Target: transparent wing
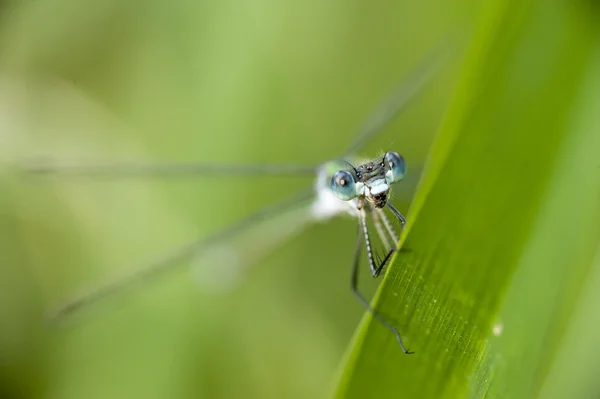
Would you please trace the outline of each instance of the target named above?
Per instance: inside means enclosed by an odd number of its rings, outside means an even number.
[[[56,321],[82,308],[152,277],[192,262],[199,281],[206,289],[220,289],[232,284],[246,267],[267,254],[283,242],[299,232],[312,220],[309,210],[315,192],[311,189],[292,199],[263,209],[227,227],[208,237],[195,241],[159,260],[139,269],[132,273],[102,285],[69,301],[55,311],[50,317]],[[207,175],[304,175],[315,173],[317,166],[280,164],[262,165],[221,165],[197,163],[179,164],[151,164],[123,163],[107,165],[79,165],[73,166],[48,162],[42,163],[38,162],[24,165],[23,170],[32,174],[45,174],[67,176],[128,177],[177,177]],[[392,97],[358,132],[356,140],[349,149],[349,153],[354,153],[368,142],[396,115],[401,112],[423,85],[428,82],[439,68],[439,64],[425,69],[417,68],[416,74],[397,90]],[[405,181],[397,193],[412,193],[415,185]],[[417,182],[420,174],[415,170],[411,175]]]
[[[241,231],[236,231],[233,235],[213,241],[212,245],[206,250],[198,252],[192,261],[192,270],[199,287],[203,290],[209,292],[226,292],[236,287],[249,267],[258,263],[273,251],[299,234],[313,222],[310,211],[315,195],[311,195],[307,198],[299,201],[292,206],[278,209],[277,214],[271,214],[269,218],[261,218],[252,222],[252,226]]]
[[[58,175],[62,177],[75,177],[80,176],[84,177],[115,178],[171,178],[194,177],[204,175],[218,176],[220,175],[237,176],[260,175],[298,176],[303,175],[314,175],[317,169],[316,165],[275,164],[255,165],[218,164],[196,163],[158,164],[128,163],[116,163],[104,165],[68,164],[46,160],[46,161],[29,162],[22,165],[19,169],[27,174],[40,175]]]
[[[199,285],[207,291],[222,291],[233,287],[248,267],[256,263],[275,249],[299,233],[314,221],[311,210],[315,198],[314,189],[310,188],[289,199],[261,209],[205,238],[194,241],[158,260],[150,263],[128,274],[112,280],[69,300],[50,314],[51,321],[59,321],[72,314],[105,298],[133,288],[147,280],[175,270],[182,266],[191,265]],[[405,179],[394,186],[392,200],[401,206],[407,206],[410,202],[423,170],[420,166],[411,168]]]
[[[451,57],[456,52],[456,43],[454,37],[450,39],[445,39],[438,43],[412,71],[407,78],[406,76],[388,98],[381,103],[361,127],[357,130],[354,140],[344,155],[349,156],[354,155],[358,152],[370,142],[397,116],[406,108],[423,89],[423,88],[437,76],[448,63]]]
[[[260,259],[295,234],[298,233],[312,221],[309,211],[314,195],[312,187],[289,199],[264,208],[209,236],[190,243],[160,259],[130,273],[108,282],[73,298],[54,310],[50,315],[50,321],[59,321],[72,314],[105,298],[134,287],[136,285],[162,274],[173,271],[181,266],[192,264],[202,287],[209,289],[222,289],[234,281],[244,268]]]
[[[102,165],[87,164],[65,164],[46,159],[41,161],[29,162],[21,165],[20,169],[29,174],[41,175],[82,176],[110,178],[164,178],[229,175],[273,175],[296,176],[313,174],[319,165],[279,164],[266,164],[244,165],[195,163],[151,164],[125,162]],[[434,79],[449,61],[456,51],[457,41],[454,36],[437,44],[428,54],[398,86],[392,93],[371,115],[357,131],[354,140],[342,157],[353,156],[379,134],[391,120],[400,114],[422,90],[426,85]]]

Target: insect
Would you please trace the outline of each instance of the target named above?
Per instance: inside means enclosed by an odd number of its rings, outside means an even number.
[[[264,208],[209,236],[196,241],[175,251],[165,258],[141,268],[136,272],[103,285],[67,302],[52,314],[51,319],[58,320],[131,285],[139,282],[182,264],[195,257],[202,256],[217,248],[224,248],[230,251],[237,251],[233,239],[263,223],[276,223],[287,215],[295,214],[294,223],[303,224],[312,221],[326,220],[337,215],[347,213],[357,219],[358,230],[354,258],[351,270],[351,289],[366,310],[384,326],[394,334],[403,352],[407,354],[411,353],[404,345],[399,331],[370,305],[358,288],[359,259],[362,249],[366,249],[370,270],[373,277],[377,277],[398,247],[399,233],[384,210],[388,210],[403,227],[407,220],[390,201],[391,186],[403,180],[407,172],[406,160],[398,153],[391,151],[367,162],[356,162],[355,155],[377,136],[390,121],[399,114],[432,78],[439,68],[439,63],[426,62],[426,67],[420,65],[393,93],[359,131],[348,149],[339,158],[316,165],[244,165],[184,164],[166,165],[114,164],[102,166],[89,165],[73,166],[50,163],[26,166],[26,172],[38,175],[73,175],[115,177],[163,177],[187,175],[209,176],[220,175],[316,175],[314,186],[287,200]],[[371,239],[375,232],[386,249],[382,257],[374,250]],[[370,216],[375,228],[374,232],[370,230],[367,220]]]

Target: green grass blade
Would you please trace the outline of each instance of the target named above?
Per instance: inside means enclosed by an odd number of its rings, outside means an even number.
[[[598,104],[597,36],[592,21],[582,3],[532,1],[488,1],[464,66],[463,78],[431,154],[426,174],[409,215],[409,229],[403,237],[404,246],[411,250],[395,257],[375,299],[376,308],[395,322],[415,356],[403,355],[392,334],[367,315],[363,321],[342,367],[335,398],[393,397],[420,398],[500,397],[545,397],[547,392],[569,392],[566,385],[557,385],[556,378],[570,362],[569,354],[562,349],[566,338],[585,330],[587,313],[593,311],[594,261],[600,240],[598,224],[600,217],[599,121],[591,104]],[[595,356],[579,356],[591,362]]]

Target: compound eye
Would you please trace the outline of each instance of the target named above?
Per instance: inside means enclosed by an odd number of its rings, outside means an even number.
[[[399,154],[395,152],[386,152],[385,159],[386,167],[388,170],[386,173],[386,179],[389,185],[390,184],[397,182],[403,179],[406,173],[407,169],[405,159]]]
[[[332,176],[331,183],[331,188],[333,192],[338,198],[342,200],[347,201],[351,200],[357,196],[356,189],[356,181],[354,177],[350,172],[342,170],[337,172]]]

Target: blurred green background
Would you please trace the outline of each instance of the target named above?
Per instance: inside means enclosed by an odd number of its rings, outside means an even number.
[[[312,185],[312,178],[220,178],[156,180],[132,179],[27,179],[7,167],[27,159],[50,158],[72,163],[128,161],[274,162],[313,163],[336,156],[350,143],[357,128],[442,36],[458,29],[468,31],[476,11],[468,3],[424,2],[374,3],[357,1],[145,2],[46,0],[5,4],[2,9],[0,92],[2,179],[2,284],[0,354],[2,397],[103,398],[113,397],[302,398],[327,396],[340,360],[363,311],[348,289],[356,226],[347,217],[311,228],[249,270],[233,291],[219,294],[202,290],[187,266],[87,310],[57,328],[43,324],[44,313],[65,300],[112,277],[142,266],[261,207]],[[410,167],[422,165],[443,112],[452,78],[451,71],[428,90],[371,145],[365,156],[392,148],[404,154]],[[400,198],[396,205],[406,213],[413,183]],[[214,264],[215,276],[225,266]]]
[[[482,13],[480,2],[430,0],[421,2],[311,1],[198,2],[42,0],[2,3],[0,16],[0,398],[302,398],[329,397],[345,367],[344,353],[364,311],[348,290],[356,227],[354,221],[344,217],[312,227],[250,268],[230,292],[216,292],[197,282],[191,263],[91,307],[58,326],[45,323],[47,312],[74,295],[153,261],[248,214],[313,184],[308,177],[134,179],[26,178],[12,167],[26,160],[51,158],[69,163],[153,162],[314,163],[336,156],[350,143],[357,128],[438,41],[458,33],[463,47],[479,39],[487,33],[479,18],[494,22],[489,10],[510,10],[511,1],[489,2]],[[452,63],[362,154],[368,156],[392,149],[405,155],[410,170],[418,171],[425,164],[436,133],[457,95],[455,83],[469,73]],[[378,384],[377,357],[370,373],[346,373],[357,398]],[[406,214],[417,180],[414,175],[396,189],[395,205]],[[227,278],[229,258],[213,262],[213,279]],[[529,68],[520,63],[516,80],[534,77],[540,67],[533,62]],[[559,12],[539,17],[545,30],[562,20]],[[477,398],[495,369],[472,383]],[[368,296],[374,292],[374,283],[363,275]],[[517,26],[525,6],[517,6],[513,21]],[[544,131],[531,131],[531,140],[544,140]],[[517,44],[520,36],[508,28],[506,36]],[[582,2],[581,15],[594,10],[589,2]],[[514,360],[502,343],[495,350]],[[402,393],[391,389],[385,397],[402,397]],[[405,363],[405,370],[428,371]],[[371,346],[390,349],[370,339]],[[500,32],[506,26],[490,24]]]

